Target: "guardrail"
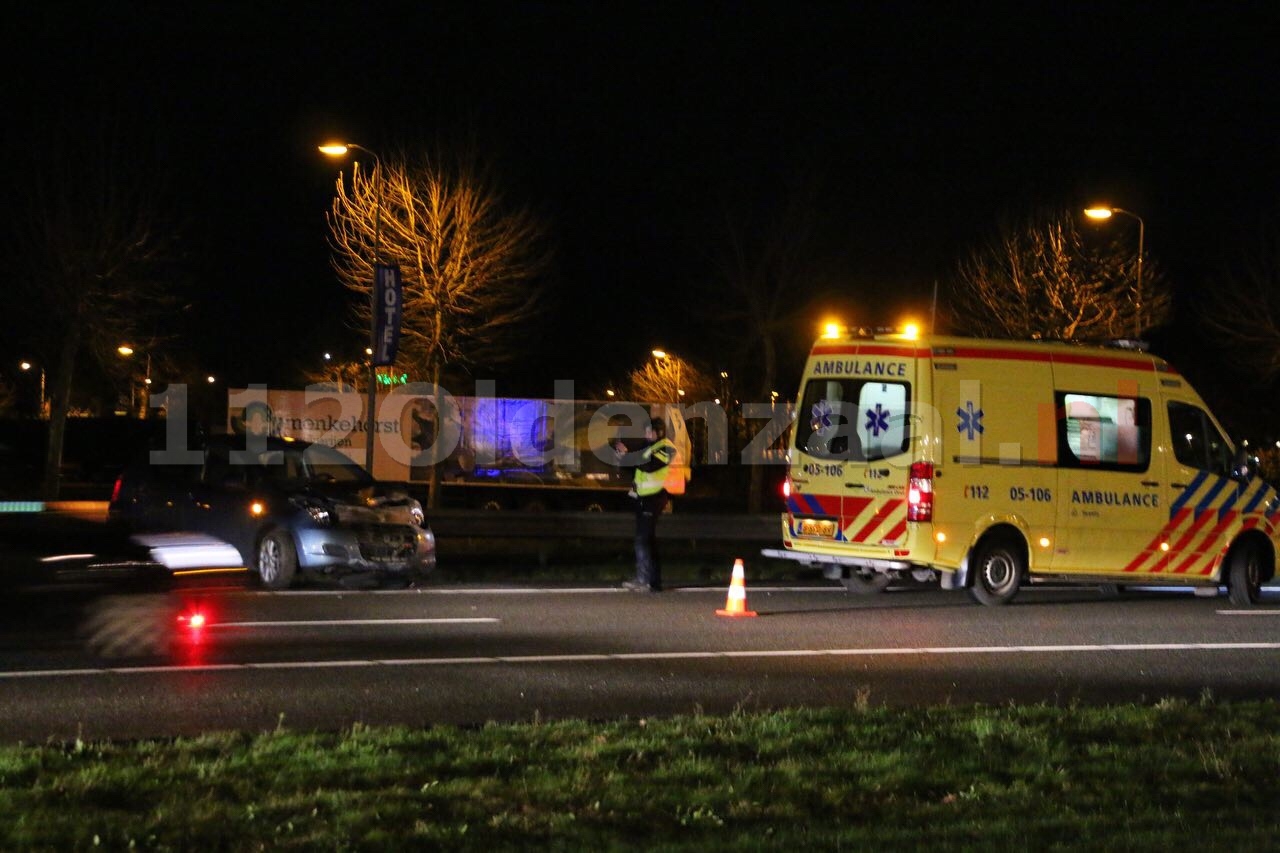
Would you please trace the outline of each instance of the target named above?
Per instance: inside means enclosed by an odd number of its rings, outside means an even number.
[[[635,532],[635,519],[632,513],[610,512],[520,512],[457,510],[436,510],[429,513],[430,526],[438,537],[601,539],[632,539]],[[778,514],[722,514],[710,515],[670,513],[662,516],[657,526],[659,540],[779,542],[781,538]]]

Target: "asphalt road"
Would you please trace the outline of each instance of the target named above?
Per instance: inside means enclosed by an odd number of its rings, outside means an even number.
[[[447,587],[391,592],[300,591],[287,593],[225,592],[194,597],[33,594],[9,600],[0,639],[0,738],[9,742],[193,734],[213,729],[342,728],[356,723],[457,724],[573,717],[596,719],[798,706],[911,705],[953,703],[1156,701],[1165,697],[1267,698],[1280,696],[1280,589],[1260,607],[1239,612],[1224,597],[1199,598],[1184,592],[1138,591],[1107,599],[1096,589],[1031,589],[1006,609],[978,607],[963,593],[916,587],[863,598],[822,582],[786,588],[747,582],[747,602],[760,616],[733,620],[714,613],[725,605],[726,587],[680,588],[653,597],[605,588]],[[198,611],[208,620],[197,632],[177,620]]]

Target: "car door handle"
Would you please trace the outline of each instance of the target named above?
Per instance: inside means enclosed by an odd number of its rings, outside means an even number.
[[[1157,481],[1145,480],[1141,481],[1141,485],[1150,488],[1158,487],[1161,484]],[[1175,486],[1178,484],[1174,484]]]
[[[1171,487],[1178,489],[1183,489],[1187,488],[1188,484],[1180,483],[1171,483]]]

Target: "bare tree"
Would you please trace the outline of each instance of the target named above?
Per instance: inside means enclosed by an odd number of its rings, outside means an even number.
[[[19,204],[24,213],[14,234],[14,255],[23,273],[18,277],[26,291],[26,306],[39,320],[28,331],[48,370],[50,421],[42,488],[45,498],[57,497],[65,427],[78,367],[87,356],[110,375],[121,370],[116,349],[122,342],[139,339],[139,331],[174,305],[161,270],[176,246],[175,230],[163,220],[157,168],[136,158],[139,146],[126,143],[118,132],[95,133],[78,128],[76,133],[50,136],[26,175],[29,191]]]
[[[694,403],[708,400],[715,396],[715,384],[708,375],[689,362],[675,355],[668,354],[650,361],[630,373],[629,379],[630,385],[629,399],[646,402],[683,403]]]
[[[1261,372],[1266,379],[1272,380],[1280,376],[1280,239],[1273,235],[1263,240],[1258,250],[1244,259],[1237,270],[1225,273],[1206,292],[1207,303],[1202,318],[1204,324],[1233,355]]]
[[[1107,240],[1096,234],[1085,239],[1070,212],[1035,215],[1018,227],[1002,227],[999,237],[961,262],[954,307],[957,323],[974,334],[1000,338],[1066,340],[1132,338],[1168,319],[1172,302],[1160,271],[1150,262],[1145,263],[1139,285],[1137,253],[1116,239]]]
[[[303,376],[307,384],[341,392],[355,392],[368,379],[368,362],[341,360],[335,360],[320,368],[308,369],[303,370]]]
[[[537,315],[541,292],[533,283],[548,263],[544,225],[529,209],[505,207],[494,176],[469,149],[453,159],[442,154],[378,161],[372,171],[353,168],[349,182],[340,174],[328,219],[334,267],[341,281],[361,297],[355,301],[355,318],[361,329],[370,328],[370,290],[375,259],[400,266],[404,291],[399,360],[438,386],[445,368],[506,361],[521,351],[517,328]],[[432,466],[428,502],[433,509],[439,502],[439,467]]]
[[[495,176],[471,153],[452,159],[440,155],[379,161],[372,169],[353,168],[349,181],[340,174],[328,220],[334,267],[344,285],[361,297],[355,301],[355,319],[361,329],[370,328],[369,296],[376,250],[383,262],[399,265],[405,290],[400,359],[437,383],[445,367],[499,362],[514,357],[520,350],[516,328],[536,315],[542,292],[532,284],[548,263],[544,226],[530,210],[505,208]]]

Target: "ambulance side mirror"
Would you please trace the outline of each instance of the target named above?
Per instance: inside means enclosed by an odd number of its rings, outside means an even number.
[[[1247,448],[1241,446],[1235,453],[1232,463],[1231,478],[1242,483],[1248,483],[1255,475],[1257,468],[1256,459],[1249,454]]]

